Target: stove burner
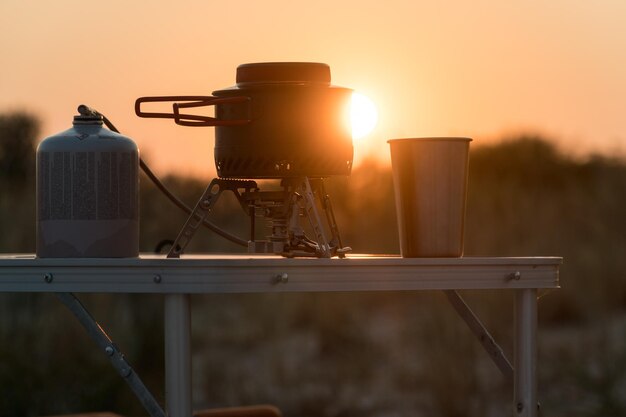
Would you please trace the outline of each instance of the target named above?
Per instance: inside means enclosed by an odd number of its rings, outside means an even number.
[[[334,256],[344,257],[347,252],[351,251],[351,247],[343,247],[329,197],[325,192],[322,178],[286,178],[281,181],[283,191],[261,191],[254,180],[213,179],[203,194],[180,232],[167,256],[178,259],[224,190],[233,192],[243,210],[250,216],[251,222],[250,239],[248,243],[248,251],[252,253],[275,253],[286,257],[307,256],[327,258]],[[267,240],[255,240],[255,221],[257,217],[265,218],[271,231]],[[307,237],[300,221],[303,217],[307,218],[316,240]],[[318,210],[318,205],[324,210],[330,234],[329,240]]]

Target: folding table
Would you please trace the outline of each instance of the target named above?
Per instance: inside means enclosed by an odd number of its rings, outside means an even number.
[[[191,383],[190,298],[192,294],[241,293],[443,290],[456,310],[465,321],[504,375],[512,380],[514,388],[512,410],[514,416],[533,417],[537,416],[537,291],[559,288],[559,269],[563,259],[558,257],[473,257],[451,258],[403,258],[396,256],[352,255],[344,259],[285,258],[266,255],[249,255],[212,254],[208,255],[186,255],[177,260],[154,255],[120,259],[39,259],[32,255],[0,255],[0,292],[36,292],[55,293],[80,321],[92,338],[133,390],[151,416],[190,417],[192,413]],[[165,377],[166,413],[154,399],[115,345],[106,335],[76,297],[78,293],[164,293],[165,305]],[[456,290],[514,290],[514,359],[512,365],[484,326],[459,295]]]

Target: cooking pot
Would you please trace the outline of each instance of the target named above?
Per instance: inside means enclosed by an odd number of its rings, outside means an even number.
[[[178,124],[186,126],[216,126],[214,156],[218,177],[229,178],[279,178],[304,176],[315,177],[325,177],[335,175],[350,175],[353,157],[353,151],[349,113],[352,89],[330,85],[330,69],[328,65],[320,63],[288,62],[247,63],[237,67],[236,86],[214,91],[212,96],[178,96],[144,97],[137,99],[135,106],[136,114],[141,117],[172,118]],[[154,113],[142,111],[141,105],[147,102],[173,102],[173,113]],[[215,105],[215,117],[184,113],[185,109]]]

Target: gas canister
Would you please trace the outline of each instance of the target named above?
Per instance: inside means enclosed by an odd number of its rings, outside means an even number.
[[[36,251],[38,257],[47,258],[72,257],[138,257],[139,234],[138,201],[139,182],[138,177],[139,154],[136,144],[129,138],[104,128],[102,115],[86,114],[75,115],[72,128],[47,138],[39,144],[36,157],[37,171],[36,192],[37,196]]]

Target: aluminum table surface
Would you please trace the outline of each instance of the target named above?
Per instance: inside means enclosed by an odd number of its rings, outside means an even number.
[[[191,344],[189,294],[236,293],[445,290],[452,299],[459,297],[454,290],[508,289],[515,292],[514,364],[511,371],[514,381],[513,414],[519,417],[537,417],[536,338],[538,290],[559,289],[559,268],[562,262],[561,257],[473,257],[451,258],[403,258],[396,256],[351,255],[344,259],[290,259],[266,255],[186,255],[179,259],[168,259],[163,256],[143,255],[137,258],[75,259],[40,259],[32,255],[8,255],[0,255],[0,292],[117,293],[165,293],[165,376],[166,408],[168,417],[191,417]],[[482,327],[467,307],[464,318],[470,327]],[[480,339],[491,338],[485,330]],[[455,309],[463,302],[457,299]]]
[[[518,289],[525,288],[546,289],[559,288],[558,272],[562,257],[505,257],[421,258],[403,258],[396,256],[353,255],[343,259],[287,259],[275,256],[253,255],[209,255],[185,256],[180,259],[167,259],[162,256],[142,256],[138,258],[103,259],[81,258],[39,259],[31,255],[2,255],[0,259],[0,292],[73,292],[118,293],[221,293],[289,291],[293,292],[326,291],[380,291],[470,289]]]

